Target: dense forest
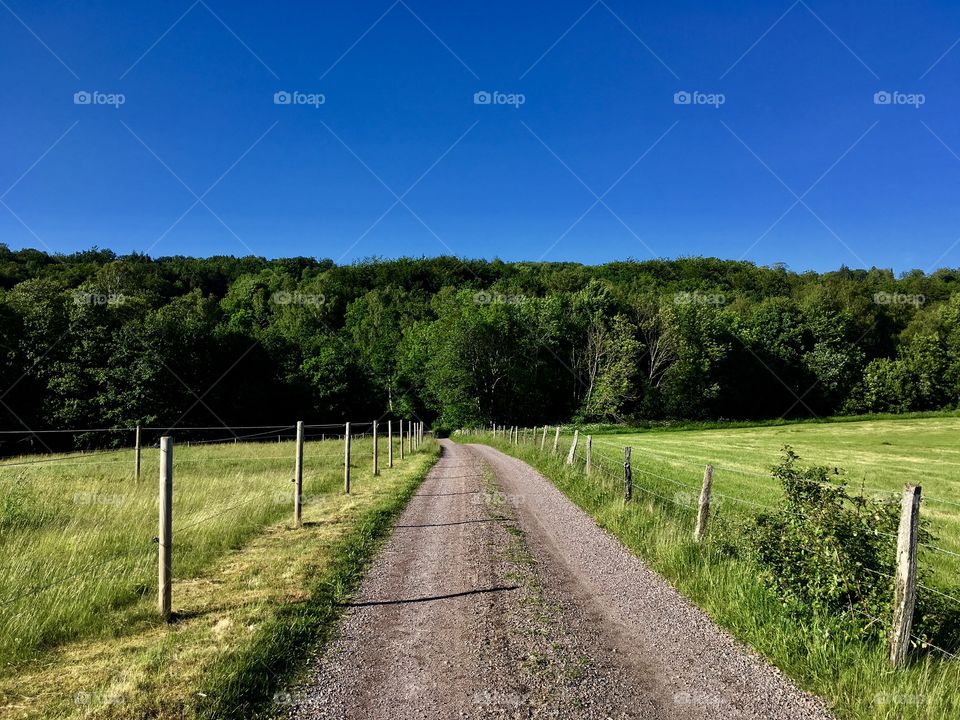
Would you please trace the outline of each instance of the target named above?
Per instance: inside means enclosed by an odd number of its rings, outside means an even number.
[[[387,414],[421,417],[440,429],[493,421],[530,425],[575,420],[770,418],[955,407],[960,399],[960,271],[912,272],[899,277],[884,269],[796,273],[783,267],[699,258],[586,266],[570,263],[511,263],[451,258],[372,260],[339,267],[330,260],[121,256],[101,249],[61,256],[0,245],[0,421],[6,429],[128,426],[137,422],[154,425],[235,425],[372,419]]]

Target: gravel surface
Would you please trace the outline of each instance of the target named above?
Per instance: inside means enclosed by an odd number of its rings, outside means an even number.
[[[401,516],[383,554],[376,560],[341,622],[339,631],[303,686],[281,695],[291,718],[592,718],[831,719],[820,701],[796,689],[785,677],[722,631],[530,467],[491,448],[444,442],[441,458]]]

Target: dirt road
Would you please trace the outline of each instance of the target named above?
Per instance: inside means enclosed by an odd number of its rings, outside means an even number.
[[[527,717],[595,718],[830,719],[821,702],[801,692],[774,669],[741,647],[527,465],[485,446],[443,443],[443,456],[402,515],[382,556],[375,563],[308,683],[291,693],[290,717],[369,719]]]

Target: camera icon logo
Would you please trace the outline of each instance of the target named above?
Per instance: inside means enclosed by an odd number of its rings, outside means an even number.
[[[677,105],[687,105],[691,104],[692,100],[692,96],[690,92],[686,91],[679,91],[674,93],[673,102]]]
[[[73,100],[75,105],[87,105],[91,104],[92,100],[92,96],[90,92],[86,91],[79,91],[74,93]]]
[[[290,105],[292,102],[292,96],[290,92],[284,91],[279,91],[274,93],[274,97],[273,101],[275,105]]]
[[[890,105],[892,102],[892,94],[887,91],[879,91],[874,94],[873,102],[877,105]]]
[[[488,105],[492,103],[492,96],[490,92],[484,91],[479,91],[474,94],[474,104],[479,105]]]

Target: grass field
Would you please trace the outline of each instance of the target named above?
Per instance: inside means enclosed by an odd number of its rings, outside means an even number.
[[[955,494],[960,485],[960,451],[956,448],[960,418],[926,419],[873,419],[869,421],[700,430],[599,431],[593,434],[595,474],[586,478],[583,469],[585,432],[581,432],[577,464],[568,466],[563,462],[572,440],[572,430],[562,432],[558,455],[552,455],[553,432],[548,432],[544,453],[538,442],[515,445],[503,438],[486,435],[458,440],[487,442],[532,464],[589,514],[740,640],[757,649],[805,688],[825,698],[840,718],[862,720],[951,720],[960,716],[960,663],[933,652],[915,652],[907,669],[893,672],[886,661],[886,644],[848,634],[842,620],[822,617],[814,623],[789,616],[778,596],[760,581],[758,570],[748,556],[733,556],[711,537],[703,546],[692,542],[696,503],[706,462],[714,464],[715,507],[721,516],[739,520],[776,505],[783,494],[769,473],[787,443],[802,457],[801,464],[844,467],[851,486],[864,484],[870,494],[900,491],[904,482],[920,482],[928,498],[921,513],[932,521],[938,547],[957,551],[960,511]],[[921,552],[920,563],[933,563],[942,588],[956,585],[958,573],[953,556],[927,549]],[[631,445],[635,502],[623,503],[623,446]]]
[[[0,717],[191,717],[224,712],[275,686],[292,649],[314,643],[336,611],[334,599],[349,591],[385,524],[435,459],[438,445],[430,440],[418,453],[388,470],[385,442],[381,440],[381,476],[372,478],[372,440],[354,439],[352,450],[352,494],[343,495],[342,441],[306,442],[304,456],[304,528],[292,530],[293,442],[174,447],[173,624],[162,623],[156,611],[158,450],[144,450],[141,482],[133,482],[133,451],[10,460],[0,463]]]
[[[594,451],[601,461],[620,472],[624,445],[632,446],[632,465],[641,471],[634,482],[659,488],[670,487],[678,501],[695,502],[707,462],[714,465],[714,490],[720,512],[753,514],[762,509],[756,505],[775,505],[782,497],[781,488],[770,477],[769,469],[780,459],[784,445],[790,445],[806,464],[841,468],[851,491],[873,497],[900,493],[905,483],[920,484],[923,489],[922,517],[928,519],[936,540],[931,543],[952,553],[960,552],[960,417],[922,419],[891,419],[833,423],[806,423],[768,427],[675,431],[649,431],[632,434],[608,433],[594,434]],[[921,561],[929,565],[942,585],[960,585],[960,557],[921,548]],[[686,488],[663,480],[668,477]]]

